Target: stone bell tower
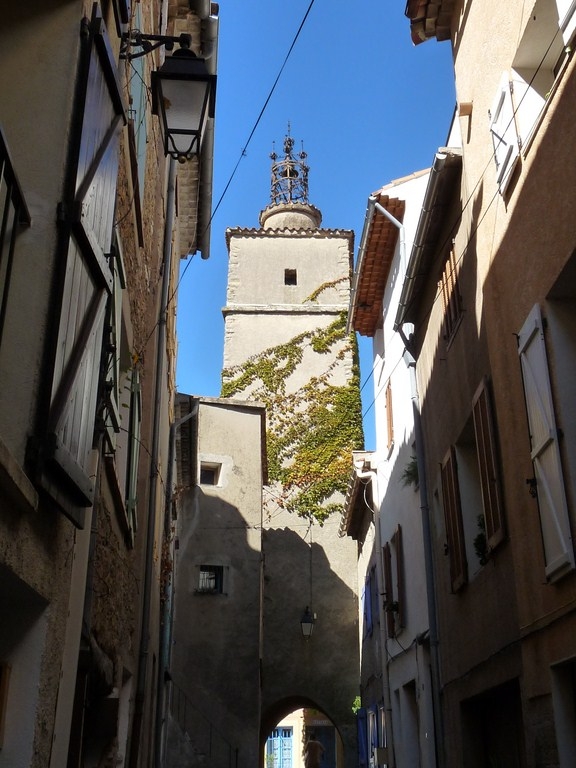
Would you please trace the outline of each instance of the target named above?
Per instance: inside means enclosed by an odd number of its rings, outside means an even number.
[[[346,487],[337,481],[331,492],[327,476],[320,494],[317,488],[324,470],[337,478],[346,461],[346,481],[349,468],[349,451],[361,444],[361,421],[354,339],[345,334],[353,253],[353,231],[321,228],[322,212],[309,202],[307,155],[303,150],[295,154],[293,137],[285,136],[283,157],[272,151],[270,204],[261,212],[259,229],[229,228],[226,233],[229,256],[227,300],[223,313],[225,320],[224,360],[222,396],[262,400],[268,407],[268,429],[275,437],[267,442],[276,494],[265,503],[276,514],[278,502],[305,518],[322,519],[333,500],[333,493]],[[294,430],[296,416],[301,430]],[[309,498],[314,487],[315,501]]]
[[[355,543],[338,536],[341,506],[352,467],[351,451],[362,447],[361,411],[355,338],[346,334],[346,317],[349,304],[353,251],[353,231],[321,228],[321,211],[309,202],[307,154],[303,150],[295,154],[294,139],[287,133],[282,157],[272,152],[270,204],[260,213],[259,228],[229,228],[226,233],[229,256],[227,299],[224,309],[225,333],[222,396],[263,402],[266,406],[268,475],[270,484],[263,489],[263,520],[247,520],[247,525],[262,526],[262,554],[263,566],[261,667],[262,741],[284,715],[300,707],[313,707],[335,725],[343,740],[344,765],[353,766],[356,757],[355,728],[352,705],[358,687],[358,625]],[[305,640],[299,623],[306,608],[316,617],[312,638]]]

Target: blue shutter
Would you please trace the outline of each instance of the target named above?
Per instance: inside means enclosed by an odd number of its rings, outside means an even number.
[[[365,708],[361,707],[357,713],[357,729],[358,751],[358,763],[360,768],[368,766],[368,744],[367,721],[367,713]]]

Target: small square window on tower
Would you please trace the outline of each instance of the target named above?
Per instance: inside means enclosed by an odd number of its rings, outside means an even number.
[[[217,486],[219,482],[221,466],[220,464],[204,462],[201,462],[200,471],[200,485],[208,485]]]
[[[297,285],[297,269],[285,269],[284,274],[284,281],[285,285],[290,285],[292,286]]]
[[[222,594],[224,585],[224,567],[221,565],[201,564],[199,570],[199,576],[197,592],[205,594]]]

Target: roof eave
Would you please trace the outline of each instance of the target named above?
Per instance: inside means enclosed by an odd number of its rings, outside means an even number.
[[[372,337],[374,334],[378,323],[384,290],[396,248],[399,234],[398,227],[384,215],[377,217],[377,205],[380,205],[397,219],[403,219],[406,201],[380,193],[369,197],[351,293],[347,331],[355,330],[361,335]]]
[[[436,245],[436,239],[431,240],[430,235],[439,211],[446,205],[448,199],[452,192],[455,179],[459,177],[462,161],[462,150],[458,148],[440,148],[435,155],[424,198],[405,275],[393,330],[397,330],[410,319],[410,311],[417,295],[418,283],[417,278],[422,276],[425,271],[426,257]]]

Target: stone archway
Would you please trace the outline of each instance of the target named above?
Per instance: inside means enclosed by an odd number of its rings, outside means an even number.
[[[278,513],[274,521],[277,526],[265,528],[261,537],[264,564],[263,587],[261,681],[261,740],[265,741],[267,734],[285,714],[298,708],[312,708],[323,712],[336,728],[343,742],[344,768],[352,768],[357,765],[356,730],[357,726],[353,707],[359,684],[358,637],[358,606],[356,590],[356,551],[354,542],[338,537],[338,520],[329,520],[322,526],[314,526],[312,542],[304,537],[307,528],[291,515]],[[301,633],[300,620],[307,604],[315,616],[313,636],[306,640]]]
[[[267,739],[278,725],[292,714],[300,710],[305,710],[301,743],[295,742],[292,749],[300,751],[304,745],[306,733],[314,732],[317,739],[324,743],[327,754],[331,752],[331,756],[327,763],[331,768],[342,767],[346,764],[350,765],[351,759],[345,760],[346,752],[352,749],[354,757],[356,753],[356,747],[355,743],[351,745],[345,743],[337,723],[333,721],[329,714],[319,708],[317,702],[305,697],[292,696],[277,702],[268,709],[262,716],[260,728],[260,768],[265,768],[265,751]],[[293,765],[301,765],[303,761],[296,758]],[[332,749],[329,743],[321,732],[326,733],[326,738],[332,740]]]

